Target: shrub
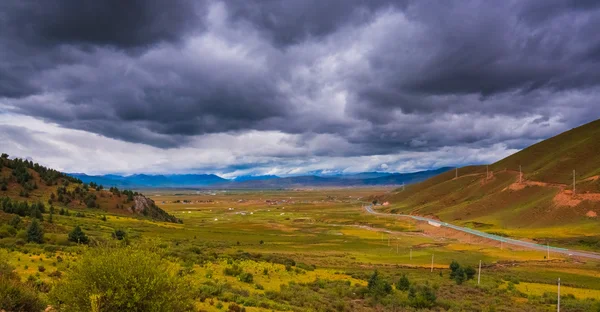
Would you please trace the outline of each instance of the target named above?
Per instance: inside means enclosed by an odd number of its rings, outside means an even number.
[[[42,311],[46,306],[43,301],[39,298],[34,290],[17,280],[5,278],[0,278],[0,306],[3,310],[10,311]]]
[[[1,226],[0,227],[0,238],[11,237],[15,235],[17,231],[14,227],[13,227],[9,225],[5,224]]]
[[[231,303],[228,307],[228,311],[231,312],[244,312],[246,311],[245,307],[242,307],[234,303]]]
[[[126,230],[116,229],[112,234],[113,238],[118,240],[122,240],[126,238],[127,236],[127,232],[124,231]]]
[[[7,261],[7,255],[5,251],[0,251],[0,309],[8,311],[40,311],[44,309],[45,305],[35,292],[35,291],[26,285],[20,282],[19,277],[13,272],[14,268]]]
[[[44,266],[40,265],[39,267],[38,265],[38,271],[41,272],[45,272],[46,270]]]
[[[313,271],[317,268],[316,267],[315,265],[308,265],[304,263],[297,263],[297,267],[307,271]]]
[[[70,241],[83,244],[88,244],[89,240],[86,234],[82,231],[80,226],[76,226],[68,235],[68,237],[69,241]]]
[[[421,285],[415,286],[410,287],[408,296],[410,304],[413,307],[419,309],[431,308],[435,305],[436,297],[434,290],[428,285]]]
[[[43,230],[37,219],[33,219],[27,230],[27,240],[28,242],[32,242],[40,244],[43,243],[43,237],[44,235]]]
[[[469,266],[465,268],[464,271],[466,275],[467,280],[473,279],[476,273],[476,271],[473,267]]]
[[[224,269],[223,274],[229,276],[237,276],[243,273],[243,270],[237,265],[233,265],[230,267],[228,267]]]
[[[244,272],[239,275],[239,280],[246,283],[252,283],[253,281],[253,275],[250,273]]]
[[[382,297],[392,292],[392,288],[388,281],[385,280],[380,277],[377,269],[371,276],[368,281],[368,289],[371,296],[376,297]]]
[[[158,254],[143,250],[127,247],[125,248],[99,248],[86,251],[79,261],[77,261],[66,278],[56,285],[50,294],[52,301],[60,308],[66,311],[87,311],[92,303],[91,295],[95,295],[94,303],[101,311],[191,311],[193,307],[191,288],[186,278],[177,277],[177,268],[172,264],[162,259]],[[131,289],[136,289],[132,294]]]
[[[9,225],[17,229],[21,226],[22,222],[21,218],[17,215],[14,215],[9,222]]]
[[[461,267],[459,267],[456,271],[452,272],[454,273],[454,279],[457,285],[461,285],[466,279],[466,275],[463,268]]]
[[[410,289],[410,282],[406,275],[404,274],[403,274],[396,285],[396,289],[403,291],[406,291]]]
[[[450,265],[449,268],[451,269],[450,278],[451,279],[455,280],[455,282],[459,285],[463,283],[465,281],[473,278],[476,273],[475,269],[470,266],[466,267],[461,267],[461,265],[457,262],[453,260]]]
[[[58,270],[55,271],[48,274],[49,277],[57,278],[61,278],[62,276],[62,272]]]

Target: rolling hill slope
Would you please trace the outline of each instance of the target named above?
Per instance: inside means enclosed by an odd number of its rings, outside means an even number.
[[[121,190],[112,187],[107,190],[101,185],[94,183],[84,183],[78,179],[52,169],[47,168],[31,161],[19,159],[10,159],[6,153],[0,157],[0,209],[6,213],[18,214],[23,216],[35,213],[35,209],[43,211],[54,207],[56,211],[73,209],[78,212],[88,211],[93,212],[107,212],[125,215],[138,215],[150,218],[154,220],[172,222],[180,222],[180,220],[169,214],[155,205],[154,201],[137,192],[129,190]]]
[[[433,217],[460,225],[472,226],[485,230],[526,237],[537,236],[529,234],[536,232],[540,237],[558,233],[563,236],[581,240],[587,237],[595,237],[595,248],[600,248],[600,178],[600,119],[538,143],[493,164],[489,165],[489,175],[486,166],[471,166],[458,169],[458,178],[454,170],[446,172],[419,183],[408,186],[405,190],[397,189],[386,195],[377,199],[382,202],[387,200],[390,205],[377,207],[388,212],[415,214]],[[573,170],[576,170],[576,193],[572,193]],[[519,165],[521,165],[523,174],[521,181],[519,175]]]

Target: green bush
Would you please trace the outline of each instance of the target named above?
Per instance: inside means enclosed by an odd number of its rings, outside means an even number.
[[[389,282],[385,280],[380,277],[378,271],[374,271],[369,280],[368,281],[368,289],[371,296],[376,297],[382,297],[386,295],[391,293],[392,288]]]
[[[473,279],[476,273],[476,271],[473,267],[469,266],[465,268],[464,271],[466,275],[467,280]]]
[[[122,240],[126,238],[127,234],[124,230],[120,229],[116,229],[112,234],[112,237],[118,240]]]
[[[89,240],[87,236],[82,230],[80,226],[76,226],[68,235],[68,240],[77,243],[86,244],[90,241]]]
[[[15,235],[16,235],[17,230],[13,227],[7,224],[2,224],[4,225],[0,226],[0,238],[12,237]]]
[[[411,306],[418,309],[432,308],[435,305],[436,299],[435,291],[428,285],[419,285],[410,287],[408,296]]]
[[[176,276],[179,270],[174,265],[162,259],[159,255],[149,251],[128,247],[124,248],[97,248],[86,251],[79,261],[74,264],[66,278],[56,285],[50,294],[51,299],[60,311],[89,311],[93,301],[94,307],[101,311],[191,311],[193,308],[191,288],[187,279]]]
[[[451,269],[450,278],[451,279],[455,280],[455,282],[459,285],[463,283],[464,281],[472,279],[476,273],[475,269],[470,266],[464,267],[463,267],[457,262],[453,260],[450,265],[449,268]]]
[[[9,222],[9,225],[15,228],[15,229],[19,229],[22,223],[22,222],[21,218],[17,215],[14,215]]]
[[[42,300],[37,295],[35,291],[26,285],[15,279],[4,278],[0,278],[0,306],[3,310],[10,311],[42,311],[46,306]]]
[[[410,282],[406,275],[404,274],[403,274],[396,285],[396,289],[403,291],[406,291],[410,289]]]
[[[238,276],[240,281],[247,283],[252,283],[253,281],[253,275],[251,273],[243,272]]]
[[[7,261],[7,253],[0,250],[0,309],[7,311],[40,311],[44,309],[45,305],[41,299],[37,295],[33,289],[22,283],[21,284],[19,277],[13,272],[14,268]]]
[[[223,273],[227,276],[237,276],[243,273],[243,270],[237,265],[233,265],[230,267],[228,267],[224,269]]]

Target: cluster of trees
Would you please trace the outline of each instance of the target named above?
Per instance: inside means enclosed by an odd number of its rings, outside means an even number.
[[[28,216],[39,219],[39,220],[43,220],[42,212],[43,213],[47,212],[44,204],[40,202],[29,204],[25,201],[14,201],[7,197],[3,197],[0,201],[0,209],[6,213],[15,214],[23,217]]]
[[[37,172],[41,180],[45,182],[49,186],[58,184],[59,178],[73,183],[82,183],[79,179],[72,177],[53,169],[48,168],[32,161],[18,158],[13,159],[9,159],[9,155],[3,152],[0,157],[0,165],[7,167],[12,169],[12,174],[15,178],[15,181],[23,186],[27,190],[31,190],[38,186],[33,183],[30,183],[33,177],[30,173],[29,169]]]
[[[454,280],[458,285],[462,284],[463,282],[474,278],[476,271],[473,267],[469,266],[462,266],[457,262],[453,260],[450,265],[449,267],[451,271],[450,275],[450,279]]]
[[[406,275],[402,275],[396,284],[396,289],[400,291],[408,291],[408,305],[417,309],[432,308],[436,303],[436,296],[434,288],[427,284],[422,285],[412,284]],[[381,300],[392,293],[392,285],[386,280],[379,275],[378,271],[374,271],[368,281],[368,295],[372,297],[377,302]]]

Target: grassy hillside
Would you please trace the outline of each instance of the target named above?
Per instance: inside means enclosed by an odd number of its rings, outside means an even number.
[[[107,212],[125,215],[138,215],[161,221],[178,222],[178,219],[170,215],[155,205],[153,201],[136,192],[129,190],[122,190],[112,187],[107,190],[102,185],[84,183],[80,180],[57,171],[40,165],[31,161],[19,159],[10,159],[6,153],[0,157],[0,199],[3,203],[2,210],[10,210],[20,215],[29,214],[29,206],[34,204],[42,210],[51,207],[66,214],[69,209],[76,210],[75,213],[87,210],[95,212]],[[22,203],[28,203],[26,208]]]
[[[518,237],[539,239],[544,241],[550,237],[560,237],[563,243],[585,245],[594,249],[600,249],[600,223],[597,218],[600,213],[600,181],[597,177],[600,173],[600,119],[536,144],[489,166],[489,176],[486,166],[471,166],[458,169],[458,178],[454,170],[439,175],[420,183],[408,186],[404,190],[397,189],[377,199],[382,202],[389,201],[388,205],[379,208],[396,213],[406,213],[432,216],[442,220],[474,227],[484,230]],[[576,194],[572,194],[572,174],[574,168],[577,174]],[[519,181],[519,165],[522,165],[523,181]]]
[[[583,180],[600,174],[600,120],[589,123],[533,145],[490,166],[494,170],[508,169],[518,171],[521,164],[526,179],[554,183],[572,184],[572,172],[576,169],[576,176],[578,180]],[[586,189],[600,192],[600,183],[583,183]]]

